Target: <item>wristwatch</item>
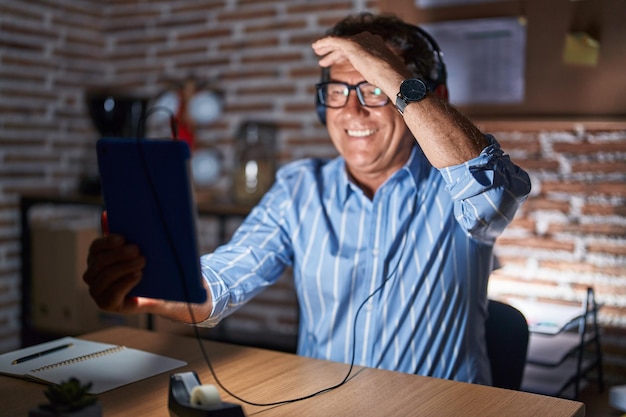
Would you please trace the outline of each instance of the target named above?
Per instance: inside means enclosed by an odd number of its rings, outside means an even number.
[[[409,103],[421,101],[424,98],[429,90],[424,81],[418,78],[405,79],[401,84],[400,90],[397,96],[395,104],[399,112],[403,114],[406,107]]]

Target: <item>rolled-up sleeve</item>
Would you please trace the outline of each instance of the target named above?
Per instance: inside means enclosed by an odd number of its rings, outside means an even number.
[[[455,206],[455,217],[474,238],[489,243],[494,241],[511,221],[519,207],[526,200],[531,188],[531,183],[528,174],[510,160],[509,156],[504,154],[498,142],[490,135],[486,135],[489,145],[483,150],[479,156],[464,163],[440,169],[442,175],[446,183],[446,189],[453,198]]]
[[[245,219],[228,243],[219,247],[212,253],[203,255],[200,259],[202,274],[208,285],[212,302],[212,312],[207,320],[197,324],[204,327],[212,327],[218,324],[222,319],[235,311],[256,295],[278,280],[286,267],[291,265],[291,247],[283,213],[290,200],[288,189],[280,178],[277,182]]]

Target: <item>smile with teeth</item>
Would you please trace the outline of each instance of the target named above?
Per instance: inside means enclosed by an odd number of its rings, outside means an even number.
[[[349,136],[358,137],[364,137],[369,136],[375,133],[377,131],[374,129],[368,129],[354,130],[348,129],[347,132]]]

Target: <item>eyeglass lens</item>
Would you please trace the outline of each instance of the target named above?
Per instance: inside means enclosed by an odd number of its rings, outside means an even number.
[[[325,106],[333,108],[339,108],[346,105],[349,97],[350,90],[356,90],[359,101],[363,106],[372,107],[378,107],[386,105],[389,101],[387,96],[383,93],[381,89],[371,84],[364,82],[354,85],[350,85],[346,83],[336,82],[323,83],[319,87],[320,99]]]

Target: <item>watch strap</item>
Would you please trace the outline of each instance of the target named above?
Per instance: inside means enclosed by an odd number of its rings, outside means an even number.
[[[404,114],[404,111],[406,107],[409,103],[409,101],[404,98],[401,94],[402,93],[398,93],[396,98],[395,105],[400,114]]]

